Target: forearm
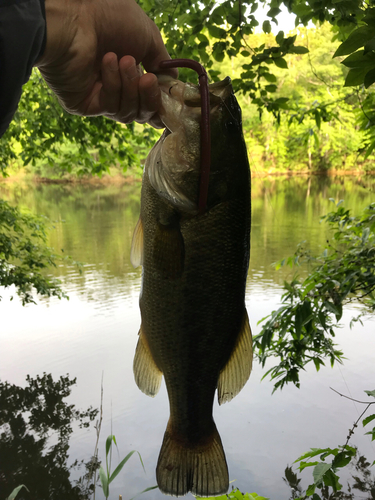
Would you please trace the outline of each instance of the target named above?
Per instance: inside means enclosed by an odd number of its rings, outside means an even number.
[[[22,91],[22,86],[29,78],[34,64],[44,50],[45,38],[45,22],[43,9],[44,5],[40,0],[9,0],[4,4],[0,6],[0,138],[7,128],[16,110]]]
[[[80,49],[74,45],[81,21],[80,17],[85,15],[82,11],[83,0],[43,0],[45,5],[46,31],[46,44],[45,49],[41,55],[35,63],[35,66],[41,68],[59,63],[60,57],[65,57],[67,52]]]

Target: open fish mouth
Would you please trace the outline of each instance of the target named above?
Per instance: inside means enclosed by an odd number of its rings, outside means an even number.
[[[200,106],[200,94],[199,87],[200,86],[188,83],[184,83],[178,80],[165,75],[161,75],[157,77],[161,91],[170,95],[173,99],[178,100],[188,106],[195,107]],[[219,103],[227,97],[232,91],[230,77],[226,77],[224,80],[210,84],[209,83],[210,104],[214,105]]]
[[[193,84],[181,82],[166,75],[160,75],[158,78],[159,85],[162,92],[162,106],[159,112],[160,117],[167,129],[173,132],[180,126],[182,113],[186,119],[186,117],[195,122],[200,121],[201,111],[201,98],[199,86]],[[233,92],[230,78],[226,77],[224,80],[210,84],[209,87],[209,98],[211,119],[215,117],[215,112],[226,100]]]

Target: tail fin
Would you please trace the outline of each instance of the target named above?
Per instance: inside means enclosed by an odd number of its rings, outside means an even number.
[[[187,445],[174,437],[171,431],[170,423],[168,423],[158,461],[156,472],[157,482],[160,490],[165,494],[178,497],[186,494],[190,491],[195,495],[201,497],[210,497],[226,493],[229,486],[228,470],[225,455],[220,436],[215,426],[214,430],[210,438],[205,440],[204,444],[198,444],[194,446]]]

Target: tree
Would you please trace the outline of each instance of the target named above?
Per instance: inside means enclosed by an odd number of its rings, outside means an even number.
[[[266,318],[260,334],[254,338],[257,355],[263,366],[269,358],[278,358],[278,363],[266,372],[263,378],[269,375],[275,380],[274,391],[290,382],[299,387],[299,374],[309,362],[313,362],[317,371],[327,358],[332,365],[342,361],[343,354],[334,343],[335,330],[342,316],[344,306],[354,301],[362,307],[362,313],[351,321],[360,321],[362,316],[375,313],[375,202],[366,208],[361,215],[353,216],[340,202],[334,211],[322,218],[330,226],[330,234],[327,240],[327,247],[321,255],[314,256],[301,245],[297,249],[293,257],[279,261],[277,268],[285,265],[298,266],[307,262],[313,269],[303,281],[297,275],[290,281],[284,283],[284,293],[281,307]]]
[[[60,286],[60,281],[45,275],[43,271],[48,267],[56,266],[56,262],[62,258],[46,245],[46,225],[43,218],[20,212],[17,208],[11,206],[6,202],[0,199],[0,285],[6,287],[14,286],[22,301],[23,305],[34,302],[33,289],[38,293],[45,296],[55,296],[61,299],[66,296]]]
[[[223,62],[225,57],[234,58],[242,57],[240,76],[234,79],[234,87],[250,100],[261,116],[269,113],[279,125],[285,113],[291,127],[297,126],[299,131],[286,147],[277,149],[287,158],[291,151],[308,151],[309,166],[316,157],[323,163],[328,151],[326,142],[319,136],[326,123],[342,118],[346,106],[359,108],[361,126],[365,132],[364,141],[355,147],[369,156],[375,147],[374,93],[368,89],[375,81],[375,45],[374,41],[375,11],[371,3],[357,0],[321,0],[270,0],[266,2],[268,19],[263,22],[262,30],[272,38],[265,44],[253,33],[258,24],[257,18],[258,0],[227,0],[223,2],[208,0],[157,0],[140,0],[140,4],[161,29],[168,49],[172,57],[194,58],[204,64],[213,80],[218,79],[219,72],[214,65]],[[157,133],[148,127],[142,132],[135,126],[123,126],[101,117],[87,119],[69,115],[59,107],[56,101],[36,71],[25,86],[22,100],[12,124],[0,141],[0,169],[5,176],[11,162],[19,158],[26,164],[41,161],[62,171],[100,175],[114,163],[120,163],[123,168],[135,160],[137,153],[151,144]],[[288,56],[306,57],[309,51],[308,45],[297,43],[297,33],[289,36],[279,30],[275,37],[270,33],[275,28],[283,4],[296,18],[296,26],[307,25],[311,20],[316,26],[326,22],[330,24],[337,47],[334,57],[343,57],[342,86],[361,86],[347,94],[338,89],[335,97],[327,102],[323,93],[318,101],[301,106],[301,99],[297,96],[277,95],[278,84],[288,73]],[[9,269],[14,263],[3,249],[12,246],[6,228],[2,232],[3,246],[0,253],[2,272],[9,279]],[[21,282],[33,284],[31,278],[37,266],[23,268]],[[182,80],[192,78],[184,69],[181,73]],[[38,291],[50,293],[49,284]],[[1,280],[0,285],[7,286],[12,282]]]

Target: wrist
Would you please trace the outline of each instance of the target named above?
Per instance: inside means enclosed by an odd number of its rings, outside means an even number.
[[[77,29],[77,21],[79,14],[79,10],[81,2],[74,0],[44,0],[45,10],[46,30],[45,41],[45,49],[34,65],[40,68],[53,64],[59,60],[72,47]]]

